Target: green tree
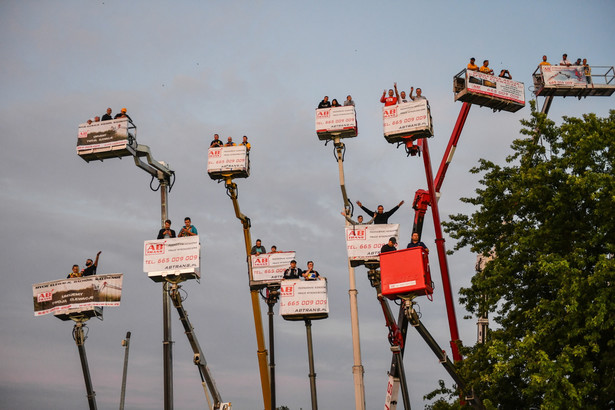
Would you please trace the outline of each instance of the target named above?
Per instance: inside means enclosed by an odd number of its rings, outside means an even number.
[[[496,254],[482,272],[474,275],[470,287],[461,289],[461,301],[468,311],[477,315],[488,312],[495,323],[485,344],[464,349],[465,360],[460,365],[460,371],[481,399],[502,409],[538,408],[553,409],[607,409],[615,403],[615,224],[615,110],[604,119],[588,113],[581,118],[564,118],[560,127],[532,108],[532,119],[522,121],[522,138],[515,140],[504,167],[483,159],[471,172],[482,175],[475,197],[461,199],[477,209],[472,215],[454,214],[444,228],[457,241],[456,250],[469,245],[474,253]]]

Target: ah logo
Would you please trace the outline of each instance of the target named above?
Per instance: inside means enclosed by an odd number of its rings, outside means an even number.
[[[280,288],[280,292],[281,296],[290,297],[294,296],[294,284],[290,285],[291,284],[287,285],[282,284]]]
[[[383,114],[384,118],[388,118],[397,117],[397,107],[394,107],[386,109],[383,110]]]
[[[41,293],[37,295],[37,302],[43,302],[50,301],[52,300],[53,290],[53,289],[50,291]]]
[[[366,230],[365,228],[361,229],[358,229],[354,228],[356,229],[351,229],[347,230],[347,241],[360,240],[365,240],[366,238]]]
[[[87,129],[86,131],[79,131],[79,135],[78,138],[87,138],[88,134],[88,133]]]
[[[263,266],[269,266],[269,257],[267,256],[261,256],[253,258],[253,266],[258,266],[262,267]]]
[[[221,149],[210,149],[208,153],[208,156],[211,158],[217,157],[221,157]]]
[[[317,118],[329,118],[331,110],[329,109],[322,109],[317,111]]]
[[[151,243],[147,245],[145,253],[148,255],[164,254],[165,252],[165,243]]]

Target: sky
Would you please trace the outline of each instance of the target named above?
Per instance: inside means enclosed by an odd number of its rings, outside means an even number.
[[[252,239],[261,238],[264,246],[296,251],[300,268],[313,259],[320,274],[328,278],[330,318],[312,323],[319,408],[354,409],[348,275],[338,171],[331,144],[325,146],[314,133],[314,109],[324,95],[342,100],[350,93],[356,103],[359,136],[346,140],[345,175],[349,198],[374,209],[380,203],[388,210],[404,199],[405,203],[389,221],[400,224],[400,243],[408,243],[414,215],[411,206],[415,190],[427,188],[422,159],[410,157],[383,139],[380,96],[396,82],[400,90],[421,87],[431,106],[435,135],[429,142],[434,171],[438,167],[462,104],[453,99],[452,79],[472,58],[489,59],[494,70],[507,68],[514,79],[525,83],[526,107],[514,114],[472,106],[439,200],[440,217],[473,211],[459,199],[473,195],[481,176],[468,173],[481,157],[502,164],[521,128],[520,120],[530,117],[531,75],[544,53],[555,64],[566,51],[570,59],[587,58],[591,66],[614,66],[615,3],[608,1],[425,2],[409,1],[362,2],[216,1],[5,1],[0,2],[0,171],[2,297],[0,303],[0,409],[82,409],[88,406],[77,348],[71,336],[72,323],[33,314],[32,284],[64,278],[73,264],[82,264],[101,250],[98,273],[124,273],[121,307],[105,309],[103,321],[89,320],[86,348],[98,409],[118,407],[125,350],[120,343],[128,330],[132,333],[128,370],[126,409],[163,408],[162,335],[162,290],[143,273],[143,241],[154,238],[160,226],[160,193],[150,190],[150,178],[128,158],[86,163],[75,152],[78,125],[111,107],[116,114],[124,106],[138,127],[138,143],[149,146],[155,159],[167,162],[177,177],[169,196],[169,216],[176,230],[188,215],[200,233],[202,279],[181,284],[187,296],[184,304],[223,400],[232,402],[235,409],[263,409],[241,225],[224,188],[206,175],[207,148],[214,133],[237,139],[247,134],[252,145],[250,178],[237,180],[240,208],[252,221]],[[356,268],[362,358],[367,409],[383,408],[391,356],[384,319],[364,267]],[[277,403],[294,410],[311,408],[305,325],[278,317],[274,319]],[[412,406],[419,409],[430,403],[422,397],[438,387],[437,380],[453,383],[419,335],[409,328],[404,362]],[[206,409],[206,401],[188,343],[175,310],[172,314],[175,409]],[[423,323],[450,355],[448,326],[435,250],[433,223],[428,211],[422,239],[431,249],[431,266],[435,287],[433,302],[418,298]],[[466,346],[476,343],[476,322],[458,302],[457,291],[470,283],[476,256],[464,248],[448,257],[461,339]],[[615,106],[613,96],[557,99],[553,103],[548,117],[561,124],[561,117],[593,112],[603,117]],[[267,334],[266,304],[260,303]],[[446,237],[446,248],[452,250],[456,241]]]

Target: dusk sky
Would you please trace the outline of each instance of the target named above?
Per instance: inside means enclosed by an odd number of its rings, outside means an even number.
[[[350,93],[355,102],[360,135],[346,141],[345,171],[348,196],[372,209],[381,203],[388,210],[404,199],[405,203],[389,221],[400,224],[400,244],[409,242],[414,212],[411,207],[416,189],[427,189],[422,158],[410,157],[383,138],[380,95],[396,81],[400,90],[421,87],[430,104],[435,134],[429,141],[434,171],[438,168],[462,103],[453,100],[452,79],[472,58],[490,60],[493,70],[508,69],[514,80],[525,83],[526,107],[514,114],[473,106],[438,201],[441,217],[473,210],[459,198],[473,196],[481,176],[468,173],[481,157],[502,164],[521,128],[520,120],[530,117],[531,75],[544,53],[555,65],[566,52],[571,60],[586,58],[593,67],[615,65],[614,1],[419,2],[415,1],[364,2],[218,1],[0,1],[0,138],[0,220],[4,233],[0,248],[4,284],[0,304],[0,409],[87,409],[86,391],[71,324],[49,316],[33,317],[32,284],[65,278],[74,263],[81,265],[102,250],[98,273],[124,273],[121,307],[105,308],[104,321],[90,320],[86,348],[98,409],[118,408],[124,352],[121,342],[128,330],[132,332],[126,399],[126,409],[163,409],[162,324],[162,288],[143,273],[143,241],[155,238],[160,226],[160,193],[150,191],[150,177],[128,158],[86,163],[75,153],[78,125],[112,107],[115,114],[124,106],[138,127],[138,140],[176,172],[176,181],[169,195],[169,216],[176,231],[188,215],[200,233],[202,280],[185,282],[185,306],[223,399],[238,409],[263,409],[242,231],[224,187],[206,174],[207,149],[214,133],[239,140],[246,134],[252,144],[250,178],[237,180],[241,210],[252,220],[252,238],[282,250],[295,250],[300,268],[313,259],[320,274],[328,278],[330,315],[312,324],[319,407],[323,409],[354,409],[353,365],[343,207],[333,146],[318,140],[314,128],[314,109],[324,95],[342,100]],[[367,409],[383,408],[391,355],[383,315],[363,266],[356,269],[361,343]],[[294,410],[311,408],[305,326],[276,315],[275,324],[277,404]],[[404,364],[413,408],[424,408],[423,396],[437,388],[439,378],[451,387],[452,381],[419,335],[409,328]],[[177,409],[202,409],[208,407],[177,312],[173,311],[174,404]],[[432,214],[427,212],[422,239],[431,250],[430,261],[435,288],[433,302],[418,298],[423,323],[450,355],[450,338],[435,247]],[[464,248],[448,258],[461,339],[466,346],[476,343],[476,321],[458,303],[457,291],[471,282],[476,256]],[[559,98],[554,101],[548,116],[559,124],[562,117],[592,112],[605,117],[615,106],[614,97]],[[452,250],[456,242],[447,237],[446,248]],[[261,304],[266,334],[266,303]]]

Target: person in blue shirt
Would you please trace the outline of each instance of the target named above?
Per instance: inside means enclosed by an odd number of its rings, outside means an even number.
[[[178,236],[179,237],[193,236],[198,235],[197,228],[192,225],[191,224],[191,217],[187,217],[184,219],[185,223],[185,227],[182,228]]]
[[[408,244],[407,248],[422,247],[427,250],[428,249],[424,243],[419,240],[419,235],[416,231],[412,234],[412,238],[410,243]]]

